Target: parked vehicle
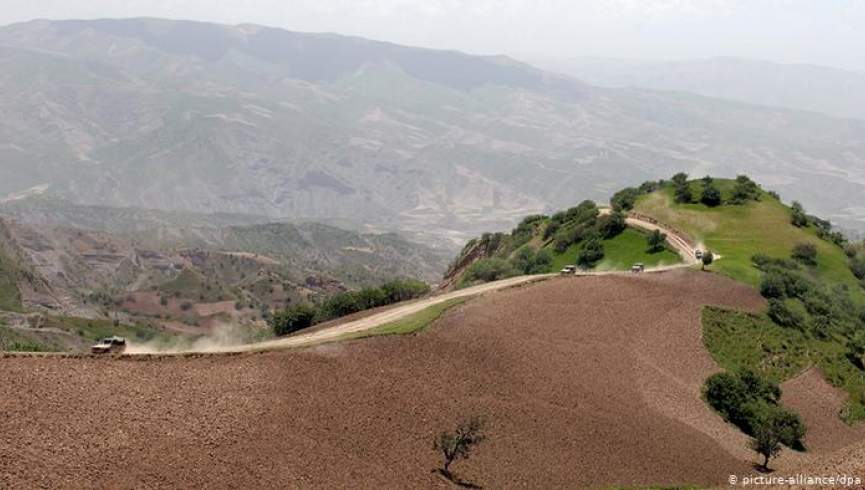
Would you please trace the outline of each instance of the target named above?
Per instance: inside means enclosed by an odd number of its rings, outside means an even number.
[[[631,270],[634,273],[641,273],[645,271],[645,265],[642,263],[635,263]]]
[[[111,337],[102,339],[96,344],[91,347],[91,353],[96,354],[119,354],[124,352],[126,348],[126,341],[123,337]]]
[[[565,275],[575,274],[578,268],[574,265],[566,265],[560,272],[560,274]]]

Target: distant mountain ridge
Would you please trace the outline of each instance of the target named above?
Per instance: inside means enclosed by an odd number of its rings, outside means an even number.
[[[837,117],[865,119],[865,73],[822,66],[802,64],[788,64],[728,57],[683,61],[659,62],[588,58],[562,62],[550,61],[544,65],[595,85],[613,87],[637,87],[649,89],[679,91],[754,104],[818,112]]]
[[[865,209],[855,203],[865,190],[865,122],[824,117],[816,114],[753,106],[679,93],[599,88],[506,59],[414,48],[333,35],[305,34],[254,26],[230,26],[152,19],[83,21],[36,21],[0,29],[0,199],[36,190],[80,204],[268,217],[270,221],[322,221],[351,224],[351,228],[399,232],[457,244],[480,232],[508,228],[525,215],[568,206],[583,198],[605,199],[613,190],[680,171],[727,176],[745,172],[791,199],[850,228],[865,229]]]

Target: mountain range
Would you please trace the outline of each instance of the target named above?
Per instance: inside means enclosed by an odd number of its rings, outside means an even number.
[[[370,232],[397,230],[433,243],[454,245],[481,231],[508,228],[524,215],[567,206],[585,198],[606,199],[613,190],[679,172],[725,176],[747,173],[770,188],[849,228],[865,229],[865,206],[856,204],[865,189],[865,122],[683,93],[631,88],[602,88],[505,58],[422,49],[329,34],[308,34],[250,25],[233,26],[153,19],[79,21],[36,21],[0,28],[0,195],[7,204],[39,193],[83,205],[261,216],[273,221],[333,221]]]

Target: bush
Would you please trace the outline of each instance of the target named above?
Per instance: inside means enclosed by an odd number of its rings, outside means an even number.
[[[277,312],[271,316],[269,323],[275,335],[282,336],[304,329],[309,328],[313,323],[318,312],[314,306],[307,304],[297,304]]]
[[[850,269],[856,278],[861,280],[865,280],[865,257],[861,256],[857,256],[850,260]]]
[[[625,216],[622,213],[614,212],[599,219],[598,224],[598,230],[602,237],[606,239],[614,238],[623,232],[627,228]]]
[[[481,259],[474,263],[467,269],[463,279],[464,284],[478,281],[488,282],[498,280],[517,275],[517,272],[510,263],[502,259],[497,258]]]
[[[689,185],[687,183],[685,184],[676,186],[674,196],[675,202],[681,204],[687,204],[693,202],[693,196]]]
[[[655,230],[647,236],[648,253],[657,253],[665,250],[667,235],[662,233],[659,230]]]
[[[386,304],[391,304],[420,297],[430,292],[430,286],[424,282],[413,279],[403,279],[390,281],[382,285],[381,288],[384,293],[386,300]]]
[[[809,224],[809,220],[806,214],[802,205],[798,201],[794,201],[791,206],[791,222],[794,226],[799,227],[805,227]]]
[[[610,201],[612,209],[617,212],[627,211],[633,209],[637,199],[641,194],[641,190],[629,187],[621,190],[614,194]]]
[[[578,255],[577,259],[577,263],[584,268],[590,268],[604,257],[604,251],[602,241],[598,238],[592,238],[586,242],[583,248]]]
[[[738,175],[729,202],[730,204],[739,205],[743,204],[749,201],[760,201],[760,187],[746,175]]]
[[[793,259],[807,265],[817,265],[817,249],[815,245],[811,243],[797,243],[793,248],[791,256]]]
[[[722,200],[720,190],[716,187],[712,178],[707,176],[703,180],[703,189],[700,202],[709,207],[715,207],[721,204]]]
[[[800,329],[804,327],[806,320],[801,314],[791,309],[781,300],[773,298],[769,300],[768,315],[776,324],[783,327],[796,328]]]
[[[784,278],[782,275],[776,272],[770,272],[763,276],[760,286],[760,292],[762,296],[768,299],[783,299],[786,295],[786,286]]]

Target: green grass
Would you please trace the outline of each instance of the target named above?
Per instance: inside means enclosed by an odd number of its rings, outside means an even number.
[[[121,336],[130,339],[142,341],[155,340],[161,335],[151,328],[143,325],[114,325],[113,321],[100,319],[87,319],[71,317],[53,317],[45,317],[45,327],[64,330],[83,338],[88,341],[93,341],[112,336]]]
[[[644,263],[646,267],[654,267],[664,265],[673,265],[681,262],[679,255],[667,249],[656,253],[648,253],[647,234],[630,227],[616,237],[604,241],[605,258],[595,268],[602,270],[628,270],[636,263]]]
[[[19,312],[22,311],[21,297],[20,292],[17,286],[18,271],[13,262],[0,252],[0,310]]]
[[[789,208],[764,192],[759,202],[751,202],[742,206],[724,205],[713,208],[700,204],[674,204],[671,187],[643,196],[637,201],[636,211],[653,217],[666,224],[683,231],[715,253],[723,256],[710,268],[749,285],[758,286],[762,273],[751,264],[751,257],[757,253],[778,258],[789,258],[794,244],[801,242],[809,242],[815,244],[818,250],[818,263],[812,273],[825,282],[847,284],[853,292],[854,301],[865,304],[865,295],[858,281],[849,269],[847,259],[841,247],[818,238],[813,227],[799,229],[791,225]],[[716,183],[726,198],[733,181],[717,179]],[[699,185],[695,189],[695,195],[699,195]]]
[[[0,351],[5,352],[48,352],[57,350],[57,349],[31,338],[21,332],[8,327],[4,327],[0,326]]]
[[[473,297],[467,297],[455,298],[432,306],[399,320],[382,325],[366,331],[360,332],[352,333],[340,338],[340,340],[351,340],[378,336],[414,334],[424,330],[437,320],[448,310],[467,301]]]
[[[780,383],[794,377],[811,366],[819,367],[827,382],[849,393],[849,400],[842,417],[848,422],[865,420],[865,375],[845,358],[846,350],[843,344],[832,339],[818,340],[796,329],[780,327],[762,315],[756,315],[713,307],[705,307],[702,314],[703,336],[706,347],[716,362],[724,369],[736,371],[746,368],[753,369]]]
[[[632,228],[628,228],[617,236],[611,239],[603,241],[605,257],[595,268],[601,270],[628,270],[636,263],[643,263],[648,267],[653,267],[661,265],[670,265],[680,263],[682,259],[674,252],[667,249],[657,253],[648,253],[647,235],[641,231]],[[561,270],[564,266],[576,264],[576,259],[583,243],[571,245],[564,253],[553,252],[553,261],[550,269],[555,272]]]

